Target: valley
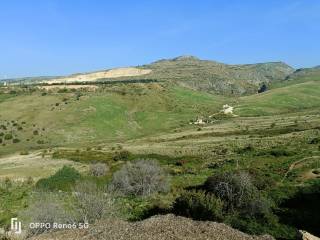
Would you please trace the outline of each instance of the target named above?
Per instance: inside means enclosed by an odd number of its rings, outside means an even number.
[[[143,196],[134,195],[115,197],[117,204],[126,209],[121,218],[131,221],[141,220],[157,214],[173,213],[198,220],[211,220],[223,222],[249,234],[269,234],[279,239],[295,239],[297,230],[302,228],[316,235],[320,235],[316,224],[320,217],[313,214],[316,208],[308,194],[319,195],[320,177],[320,75],[319,68],[296,70],[283,63],[267,63],[244,65],[230,65],[183,56],[137,67],[138,71],[127,71],[99,75],[95,73],[48,79],[6,80],[7,84],[0,87],[0,177],[1,181],[0,212],[0,227],[7,228],[11,217],[18,215],[28,208],[34,192],[42,190],[55,194],[66,193],[61,197],[67,204],[66,195],[71,194],[77,181],[84,183],[88,181],[104,188],[112,184],[116,172],[123,167],[138,160],[157,161],[170,181],[170,190]],[[243,172],[250,174],[254,187],[255,201],[266,198],[265,205],[255,208],[250,205],[250,215],[242,212],[237,205],[234,210],[222,208],[226,217],[217,216],[208,210],[201,216],[194,215],[192,205],[188,213],[178,212],[177,203],[187,194],[199,191],[193,201],[201,201],[201,191],[205,188],[207,197],[212,195],[205,185],[209,178],[223,173],[234,174]],[[292,208],[289,202],[299,198],[312,202],[306,209]],[[103,176],[95,176],[90,173],[94,164],[104,164],[108,170]],[[225,104],[233,107],[233,114],[223,113],[222,109]],[[294,221],[303,211],[307,211],[303,221]],[[62,170],[65,165],[72,169],[65,177]],[[262,84],[266,84],[267,91],[257,93]],[[139,81],[143,79],[152,79],[158,81]],[[85,80],[81,83],[76,79],[80,77]],[[256,219],[254,224],[250,219]]]

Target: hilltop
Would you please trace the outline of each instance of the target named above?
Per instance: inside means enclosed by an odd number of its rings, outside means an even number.
[[[144,68],[153,70],[148,77],[168,81],[174,82],[182,86],[185,86],[197,90],[220,93],[220,94],[237,95],[256,93],[259,86],[263,83],[268,83],[282,80],[294,72],[293,68],[282,62],[275,62],[251,64],[244,64],[232,65],[206,60],[201,60],[192,56],[183,56],[175,58],[157,61],[151,64],[143,66]]]
[[[293,68],[282,62],[274,62],[251,64],[242,64],[232,65],[206,60],[201,60],[193,56],[181,56],[171,59],[162,59],[146,65],[134,67],[125,67],[87,73],[74,74],[69,76],[51,77],[43,78],[45,77],[30,78],[12,79],[8,80],[12,82],[37,83],[55,84],[74,83],[112,81],[149,79],[177,84],[191,89],[227,95],[239,95],[256,93],[262,83],[269,83],[278,82],[285,79],[294,72]]]

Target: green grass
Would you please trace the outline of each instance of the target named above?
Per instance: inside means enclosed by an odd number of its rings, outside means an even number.
[[[7,142],[5,147],[0,146],[0,153],[5,154],[19,150],[31,148],[35,149],[59,146],[80,146],[93,145],[107,141],[122,141],[151,135],[159,133],[169,132],[173,129],[188,125],[190,119],[194,119],[198,116],[204,114],[208,115],[220,108],[225,98],[174,86],[162,86],[158,84],[150,85],[140,85],[135,86],[125,86],[112,87],[96,92],[85,92],[81,98],[77,100],[77,94],[69,92],[63,93],[52,93],[42,96],[40,90],[28,94],[22,93],[15,97],[5,98],[0,103],[0,121],[9,121],[13,120],[26,123],[21,130],[14,129],[14,137],[21,141],[14,144]],[[35,131],[40,133],[35,135]]]
[[[242,116],[254,116],[269,115],[290,113],[300,111],[302,111],[314,108],[320,108],[320,84],[317,82],[307,82],[299,84],[285,87],[281,88],[273,89],[264,93],[249,96],[240,98],[238,106],[236,106],[235,110],[235,114]]]

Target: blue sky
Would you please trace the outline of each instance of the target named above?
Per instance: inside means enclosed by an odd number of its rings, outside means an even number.
[[[137,1],[59,0],[2,0],[0,4],[0,78],[45,75],[59,75],[110,68],[120,66],[129,66],[145,64],[161,58],[169,58],[181,55],[194,55],[204,59],[209,59],[227,63],[250,63],[270,61],[283,61],[295,67],[308,67],[320,64],[320,0],[269,0],[264,1],[248,0],[210,1],[202,0],[179,1],[170,0]]]

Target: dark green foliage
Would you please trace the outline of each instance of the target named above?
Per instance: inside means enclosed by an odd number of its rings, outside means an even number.
[[[125,150],[120,150],[122,151],[116,152],[114,153],[113,160],[116,161],[125,161],[129,160],[130,156],[131,156],[130,152]]]
[[[66,93],[70,91],[66,88],[62,88],[58,90],[58,93]]]
[[[248,145],[243,148],[237,150],[237,153],[241,154],[249,152],[254,151],[254,147],[250,144]]]
[[[234,211],[238,209],[244,210],[247,206],[249,211],[251,208],[250,204],[254,205],[254,203],[259,197],[259,193],[257,189],[254,185],[250,175],[245,172],[229,172],[217,174],[208,178],[204,185],[204,189],[214,194],[225,202],[225,211]]]
[[[197,220],[204,220],[221,221],[223,216],[222,212],[223,206],[223,202],[212,194],[206,192],[202,190],[193,190],[191,191],[184,191],[175,201],[173,205],[173,211],[175,214],[193,218]]]
[[[38,130],[34,130],[33,133],[33,135],[39,135],[39,134]]]
[[[5,140],[11,140],[13,137],[13,135],[8,133],[9,134],[5,134],[4,137]]]
[[[37,144],[44,144],[44,140],[37,140]]]
[[[280,148],[274,148],[267,150],[261,150],[255,154],[257,155],[255,156],[262,156],[267,155],[275,157],[281,157],[285,156],[285,157],[294,155],[295,153],[295,152],[287,150],[287,149],[282,148],[278,147]]]
[[[311,139],[309,142],[309,144],[319,144],[320,142],[320,137],[318,137]]]
[[[47,178],[41,179],[36,183],[36,188],[48,191],[60,190],[65,191],[69,191],[74,183],[79,179],[80,179],[80,174],[77,170],[72,167],[68,166],[65,166],[59,170],[53,175]]]
[[[273,201],[267,197],[265,193],[257,188],[255,184],[259,184],[261,189],[267,189],[261,183],[263,179],[254,180],[249,173],[241,171],[220,173],[208,178],[204,185],[196,190],[189,190],[185,192],[179,197],[175,201],[173,205],[173,213],[193,218],[199,220],[208,220],[221,221],[227,223],[236,228],[248,233],[255,234],[261,234],[266,233],[273,234],[280,237],[287,236],[294,236],[294,231],[290,228],[279,224],[277,216],[273,213],[274,205]]]
[[[262,93],[266,91],[267,91],[267,87],[266,84],[264,84],[259,88],[258,93]]]
[[[292,153],[284,149],[273,149],[269,151],[269,154],[272,156],[277,157],[284,156],[288,156],[292,155]]]
[[[320,190],[320,180],[316,180],[309,185],[301,187],[298,187],[296,192],[291,196],[286,195],[284,200],[280,203],[280,209],[278,214],[282,222],[295,227],[298,229],[303,229],[317,236],[320,236],[320,230],[319,226],[320,220],[319,208]]]
[[[15,138],[13,139],[13,143],[19,143],[21,141],[19,139]]]

